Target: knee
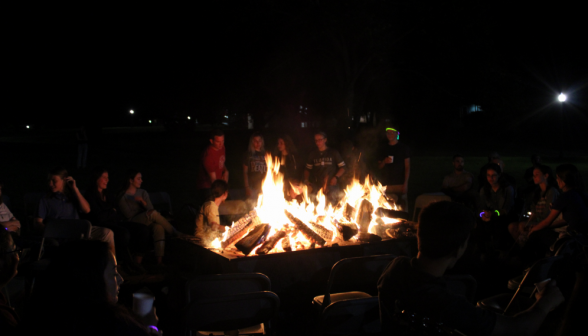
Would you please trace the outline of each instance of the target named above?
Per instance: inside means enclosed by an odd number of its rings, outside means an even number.
[[[164,228],[160,225],[159,224],[155,224],[154,226],[153,224],[153,233],[154,237],[163,237],[165,236],[165,232]]]

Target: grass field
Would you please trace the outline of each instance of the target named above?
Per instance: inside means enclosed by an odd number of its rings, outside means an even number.
[[[194,204],[199,155],[207,143],[207,131],[171,134],[161,127],[137,127],[133,128],[108,128],[90,136],[88,167],[103,166],[110,170],[110,189],[117,190],[123,183],[125,171],[132,167],[143,172],[144,188],[149,191],[167,191],[171,196],[173,206],[176,211],[184,204]],[[46,183],[46,172],[56,166],[65,166],[78,182],[81,189],[88,188],[90,169],[77,169],[77,147],[74,129],[47,130],[0,137],[2,156],[0,163],[0,179],[4,184],[3,193],[10,197],[10,207],[17,217],[22,217],[25,193],[44,190]],[[411,160],[411,174],[409,186],[409,202],[412,206],[417,196],[423,193],[438,191],[444,175],[452,171],[451,161],[452,151],[441,148],[426,148],[426,150],[417,150]],[[250,130],[228,130],[226,134],[227,164],[230,174],[230,188],[242,188],[242,178],[241,158],[247,147]],[[523,173],[530,164],[529,155],[503,157],[506,171],[518,180],[518,185],[523,185]],[[544,163],[554,168],[560,163],[569,162],[576,164],[588,179],[588,161],[585,156],[566,160],[544,158]],[[312,149],[312,134],[309,130],[293,138],[298,145],[301,159]],[[481,166],[486,163],[485,151],[477,156],[465,156],[466,169],[477,175]],[[274,148],[276,132],[265,131],[267,148]],[[508,152],[515,146],[509,146]],[[502,148],[495,148],[500,153]]]

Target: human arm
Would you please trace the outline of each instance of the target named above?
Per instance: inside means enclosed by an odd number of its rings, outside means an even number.
[[[537,301],[528,309],[512,317],[501,315],[497,315],[497,320],[491,335],[535,335],[543,321],[549,312],[564,302],[564,298],[555,281],[551,281],[544,290],[536,294]]]
[[[77,184],[73,177],[69,176],[64,179],[64,180],[71,189],[76,198],[78,202],[79,208],[80,211],[85,214],[89,213],[91,209],[89,204],[82,194],[81,193],[77,186]]]
[[[226,168],[225,166],[225,170],[224,168],[222,179],[226,182],[228,183],[229,177],[229,172]]]
[[[342,168],[339,168],[335,175],[331,178],[330,183],[330,185],[336,185],[338,181],[338,180],[345,172],[345,167],[340,167]]]
[[[384,160],[378,161],[378,167],[379,169],[383,169],[385,165],[393,162],[393,159],[391,157],[387,156]]]
[[[561,211],[554,209],[552,209],[549,215],[542,221],[529,230],[529,234],[534,233],[532,232],[538,231],[547,227],[551,225],[559,215]]]
[[[206,222],[208,225],[212,230],[224,232],[224,226],[220,226],[220,217],[219,213],[218,208],[217,206],[212,204],[213,203],[208,203],[204,208],[204,215],[206,219]]]

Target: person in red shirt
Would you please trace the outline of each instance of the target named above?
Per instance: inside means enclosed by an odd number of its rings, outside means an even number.
[[[218,179],[221,179],[228,183],[229,173],[225,165],[225,156],[224,135],[223,131],[219,129],[214,129],[210,135],[210,144],[203,153],[197,184],[199,199],[203,201],[208,198],[210,188],[213,182]]]

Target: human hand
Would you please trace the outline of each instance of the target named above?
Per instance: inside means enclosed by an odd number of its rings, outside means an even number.
[[[385,158],[384,161],[385,164],[389,164],[393,162],[393,161],[392,157],[389,156]]]
[[[140,203],[144,206],[146,206],[147,203],[146,202],[143,198],[139,196],[135,196],[134,198],[136,202],[137,201],[139,203]]]
[[[559,288],[558,288],[555,280],[551,280],[541,289],[536,292],[535,296],[537,300],[537,303],[542,305],[547,311],[551,311],[565,301],[565,299]],[[537,287],[542,284],[540,282]]]
[[[77,190],[77,186],[76,182],[74,178],[70,176],[67,177],[63,179],[66,183],[66,185],[70,186],[72,189]]]
[[[332,177],[334,178],[331,178],[330,183],[331,186],[333,186],[337,184],[338,180],[336,177]]]
[[[492,214],[492,213],[488,211],[484,211],[482,216],[482,220],[486,222],[489,222],[491,220]]]

